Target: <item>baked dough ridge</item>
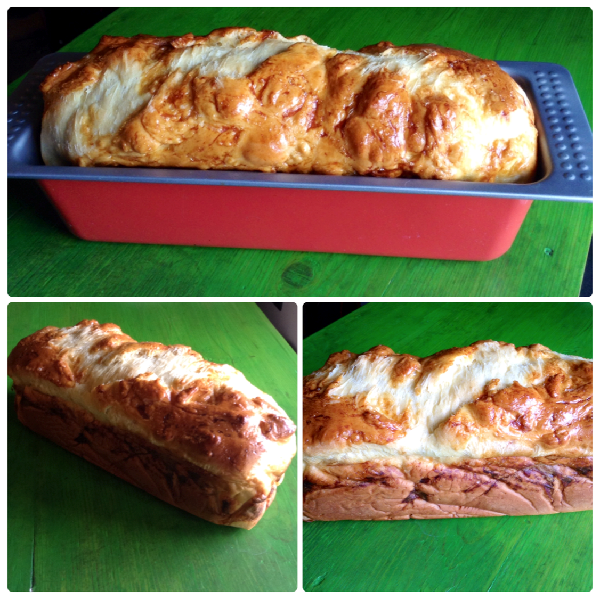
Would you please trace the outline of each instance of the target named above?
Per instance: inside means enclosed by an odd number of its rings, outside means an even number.
[[[41,85],[45,105],[41,141],[42,156],[47,165],[174,167],[340,175],[365,175],[490,182],[532,182],[537,168],[537,131],[530,101],[517,83],[494,62],[432,44],[397,46],[385,41],[356,51],[341,51],[319,45],[305,35],[287,38],[276,32],[233,27],[218,29],[205,36],[157,37],[140,34],[131,38],[103,36],[98,46],[81,60],[58,67]]]

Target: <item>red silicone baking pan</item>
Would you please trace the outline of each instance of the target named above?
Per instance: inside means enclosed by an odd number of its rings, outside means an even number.
[[[539,134],[539,167],[536,181],[529,184],[497,184],[346,176],[271,174],[237,171],[203,171],[184,169],[50,167],[43,164],[38,148],[43,106],[39,85],[44,76],[62,63],[79,59],[83,54],[57,53],[40,60],[9,100],[8,127],[8,177],[37,179],[71,231],[85,240],[311,251],[478,261],[496,259],[510,248],[533,200],[592,202],[592,134],[570,74],[563,66],[548,63],[498,62],[517,81],[532,100]]]

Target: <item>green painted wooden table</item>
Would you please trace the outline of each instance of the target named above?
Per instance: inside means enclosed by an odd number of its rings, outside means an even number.
[[[221,526],[206,522],[155,498],[36,435],[18,422],[13,406],[14,394],[9,378],[8,411],[8,588],[13,591],[294,591],[297,587],[297,477],[296,458],[290,467],[271,507],[255,528],[249,531]],[[69,326],[85,318],[117,323],[136,340],[189,345],[211,361],[230,364],[242,371],[251,382],[275,398],[295,422],[297,413],[297,360],[295,354],[254,303],[211,304],[183,303],[11,303],[8,308],[8,349],[12,349],[20,339],[46,325]]]
[[[336,591],[588,591],[592,589],[592,511],[542,516],[376,522],[311,522],[303,525],[304,590],[317,592]],[[397,352],[423,356],[454,346],[464,346],[481,339],[495,339],[522,345],[541,343],[558,352],[592,358],[592,306],[586,303],[370,303],[306,339],[304,345],[304,375],[322,367],[330,353],[344,349],[360,353],[378,344],[388,345]]]
[[[592,209],[590,204],[534,202],[510,252],[495,261],[481,263],[313,253],[83,242],[69,233],[34,182],[10,181],[8,191],[8,291],[11,296],[486,296],[578,296],[592,230]],[[64,47],[68,51],[90,51],[102,34],[130,36],[141,32],[155,35],[204,34],[217,27],[234,25],[277,30],[287,36],[307,34],[317,42],[334,47],[356,49],[385,39],[397,44],[430,42],[460,49],[489,59],[558,62],[571,71],[590,122],[592,118],[592,11],[584,8],[561,9],[379,8],[196,8],[121,8]]]

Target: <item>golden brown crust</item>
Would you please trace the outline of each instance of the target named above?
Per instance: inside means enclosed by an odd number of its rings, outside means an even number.
[[[514,440],[561,455],[591,450],[593,442],[593,366],[591,361],[559,355],[538,344],[522,347],[500,342],[480,341],[467,347],[444,350],[425,358],[395,353],[390,347],[378,346],[360,355],[345,351],[332,354],[323,369],[306,377],[304,383],[304,448],[322,445],[348,446],[363,443],[386,445],[406,435],[414,424],[415,405],[409,402],[406,408],[399,410],[393,392],[414,396],[420,412],[434,418],[437,423],[435,434],[438,441],[457,451],[463,450],[473,438],[484,435],[509,443]],[[447,415],[436,416],[438,407],[431,402],[418,402],[434,378],[449,386],[449,381],[442,381],[445,374],[456,368],[464,357],[470,361],[455,375],[469,379],[469,367],[476,373],[487,367],[490,374],[483,377],[481,382],[467,387],[473,395],[457,398],[458,408]],[[496,375],[501,376],[515,363],[520,369],[521,382],[515,380],[501,385]],[[357,389],[352,396],[338,390],[353,378]],[[372,362],[372,375],[356,375],[358,363],[365,372]],[[379,389],[380,399],[369,399],[372,389]]]
[[[73,387],[75,383],[75,377],[68,364],[51,346],[51,342],[62,335],[57,327],[48,326],[21,340],[12,351],[8,359],[8,373],[10,377],[19,368],[27,372],[33,373],[38,377],[53,383],[60,387]]]
[[[466,441],[471,434],[481,429],[494,429],[497,437],[512,438],[516,437],[537,439],[544,445],[559,450],[564,447],[591,445],[593,440],[593,383],[592,364],[577,364],[573,369],[547,375],[542,383],[527,388],[516,382],[505,388],[495,392],[491,390],[495,380],[485,389],[483,394],[472,403],[465,406],[445,422],[439,434],[444,435],[448,432],[456,438],[452,442],[461,447],[461,437]]]
[[[395,421],[382,415],[364,408],[356,408],[351,405],[341,403],[334,404],[318,399],[304,404],[305,417],[304,424],[304,438],[307,445],[314,443],[329,443],[333,442],[337,444],[370,443],[384,445],[406,434],[409,422],[409,415],[404,413],[399,421]]]
[[[531,106],[521,89],[496,63],[458,51],[427,44],[396,47],[386,41],[358,52],[343,52],[317,45],[304,35],[288,39],[273,31],[257,31],[247,28],[223,28],[204,36],[156,37],[141,35],[130,38],[104,36],[97,47],[80,61],[64,65],[48,76],[41,87],[46,101],[41,150],[47,164],[154,166],[333,174],[350,174],[486,181],[530,181],[536,169],[537,136]]]
[[[329,466],[323,470],[307,468],[304,478],[304,515],[306,520],[387,520],[512,515],[531,515],[588,510],[592,509],[593,458],[511,458],[467,460],[459,464],[442,464],[424,461],[416,461],[397,467],[371,462],[360,464]]]
[[[126,417],[142,426],[150,432],[152,437],[167,442],[175,440],[179,446],[197,455],[210,456],[212,462],[223,470],[246,472],[255,464],[263,450],[264,437],[277,441],[290,438],[296,429],[287,417],[273,413],[266,414],[257,427],[254,418],[256,407],[268,407],[260,397],[248,398],[240,393],[228,389],[218,390],[207,396],[206,389],[198,385],[183,390],[168,397],[167,390],[158,381],[135,378],[118,381],[110,385],[101,385],[95,389],[100,407],[119,406]]]

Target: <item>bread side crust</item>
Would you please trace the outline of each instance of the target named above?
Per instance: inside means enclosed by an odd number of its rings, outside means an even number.
[[[332,466],[324,470],[309,467],[304,478],[304,519],[308,521],[319,520],[386,520],[429,519],[459,517],[536,515],[589,510],[593,508],[593,457],[583,458],[494,458],[479,460],[467,460],[459,464],[451,465],[416,460],[400,468],[374,462],[362,464]]]
[[[15,404],[18,417],[22,424],[63,448],[79,456],[158,498],[203,519],[218,524],[250,529],[256,525],[274,498],[278,484],[283,479],[283,475],[272,488],[269,496],[259,495],[251,485],[245,488],[237,482],[233,483],[201,468],[164,448],[155,446],[142,437],[116,428],[96,420],[89,412],[60,398],[46,395],[29,387],[15,386]]]

